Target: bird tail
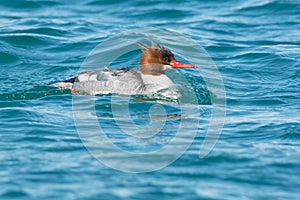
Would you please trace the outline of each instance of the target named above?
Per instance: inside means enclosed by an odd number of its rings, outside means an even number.
[[[63,89],[71,89],[73,86],[74,82],[75,82],[77,77],[72,77],[74,78],[71,78],[61,82],[57,82],[49,85],[51,87],[55,87]]]

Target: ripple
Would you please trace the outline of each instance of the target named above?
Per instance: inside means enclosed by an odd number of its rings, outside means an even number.
[[[0,197],[5,198],[22,198],[29,197],[29,195],[26,191],[22,190],[9,190],[7,191],[3,192],[5,193],[0,194]]]
[[[2,0],[0,4],[0,6],[1,6],[7,9],[7,8],[18,9],[26,9],[30,10],[33,9],[37,9],[46,7],[50,6],[48,7],[59,5],[61,5],[59,1],[55,1],[43,0],[39,1],[25,0],[15,0],[13,4],[8,0]]]
[[[294,1],[282,1],[268,0],[264,0],[262,1],[254,1],[245,2],[243,5],[239,6],[239,12],[247,12],[251,11],[260,12],[260,11],[270,13],[287,13],[293,11],[297,13],[299,13],[299,8],[297,11],[297,7],[299,7],[299,4]]]
[[[54,28],[48,27],[37,27],[39,28],[34,28],[18,30],[8,32],[8,33],[25,34],[29,34],[31,33],[35,35],[35,36],[38,35],[42,36],[43,35],[49,35],[56,36],[60,37],[64,35],[69,34],[69,32],[63,29]]]
[[[22,33],[15,34],[17,33],[13,34],[2,34],[0,35],[0,39],[1,39],[6,42],[9,43],[13,44],[17,46],[28,46],[33,47],[33,46],[37,47],[40,46],[40,47],[51,44],[54,40],[55,38],[48,36],[36,34]]]
[[[2,52],[0,52],[0,59],[3,63],[4,64],[14,64],[14,65],[19,63],[20,61],[18,57],[19,56],[14,55],[10,53]]]

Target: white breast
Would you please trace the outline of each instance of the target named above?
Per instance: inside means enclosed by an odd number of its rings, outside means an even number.
[[[142,77],[144,84],[146,88],[146,93],[151,93],[164,89],[172,87],[174,87],[174,85],[172,81],[165,75],[153,76],[155,75],[142,75]]]

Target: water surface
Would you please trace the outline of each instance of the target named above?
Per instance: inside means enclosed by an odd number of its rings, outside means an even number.
[[[299,117],[300,105],[299,81],[300,39],[300,4],[297,0],[203,1],[117,1],[99,0],[77,1],[41,0],[2,0],[0,4],[0,62],[0,119],[1,136],[0,145],[0,199],[143,199],[273,199],[295,199],[299,196],[300,176],[300,121]],[[112,169],[100,163],[86,150],[77,133],[72,110],[72,96],[69,92],[47,87],[45,85],[71,77],[76,74],[87,55],[100,43],[121,32],[146,27],[154,27],[175,30],[194,40],[208,52],[218,67],[223,79],[226,92],[227,113],[222,134],[213,151],[203,159],[198,159],[199,151],[209,124],[211,109],[210,95],[202,78],[189,70],[178,72],[186,77],[197,96],[199,105],[194,105],[200,117],[199,126],[193,143],[179,159],[167,167],[157,171],[143,174],[129,174]],[[168,143],[181,120],[167,118],[166,129],[160,133],[161,142],[154,145],[144,145],[141,141],[129,139],[116,133],[116,126],[111,111],[111,95],[95,96],[96,116],[104,120],[103,128],[112,140],[128,151],[151,151]],[[137,125],[146,126],[149,122],[148,110],[156,102],[136,102],[130,101],[131,117]],[[121,67],[132,65],[138,60],[139,52],[135,51],[128,58],[116,60],[116,64]],[[168,114],[174,115],[179,113],[177,105],[163,104]],[[123,44],[117,44],[111,48],[117,49]],[[182,44],[183,49],[188,48],[189,44]],[[157,116],[157,123],[164,119]]]

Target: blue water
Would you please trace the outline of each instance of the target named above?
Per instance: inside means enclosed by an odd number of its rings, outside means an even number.
[[[131,1],[89,0],[83,1],[45,0],[1,0],[0,5],[0,131],[0,199],[295,199],[299,198],[300,176],[300,32],[300,2],[296,0],[178,1]],[[199,152],[209,127],[213,106],[211,99],[217,97],[209,91],[203,76],[191,70],[180,70],[176,73],[185,76],[196,96],[198,103],[185,103],[189,114],[181,113],[179,105],[173,102],[140,101],[138,97],[120,97],[108,95],[78,97],[80,102],[93,102],[95,113],[83,112],[83,119],[97,117],[102,130],[113,143],[125,152],[142,153],[152,152],[170,144],[182,122],[197,123],[196,130],[192,143],[180,158],[166,167],[147,173],[128,173],[113,169],[98,161],[84,145],[77,130],[91,128],[88,123],[78,123],[74,117],[73,96],[67,91],[45,86],[51,83],[69,78],[78,73],[84,60],[95,47],[114,36],[127,31],[150,27],[177,32],[191,39],[206,50],[218,68],[223,80],[226,93],[226,116],[222,133],[214,149],[204,158],[199,159]],[[115,120],[117,116],[123,122],[133,121],[144,135],[158,133],[157,137],[146,139],[135,139],[121,132]],[[115,63],[120,67],[137,64],[139,52],[134,51],[119,58]],[[165,41],[169,47],[181,45],[181,57],[188,53],[189,43],[170,38],[169,45],[162,35],[160,41]],[[185,135],[180,136],[174,152],[186,144],[196,128],[191,126],[185,129]],[[128,160],[107,150],[105,156],[118,166],[128,166]],[[133,163],[136,169],[143,169],[152,163]],[[151,122],[164,125],[162,129],[152,129],[148,126]],[[116,51],[125,44],[116,42],[110,49]],[[159,163],[171,155],[162,155],[152,162]],[[129,105],[129,115],[122,109],[124,104]],[[119,106],[120,110],[114,115],[112,106]],[[130,132],[132,128],[125,122],[123,128]],[[153,115],[148,115],[152,107]]]

